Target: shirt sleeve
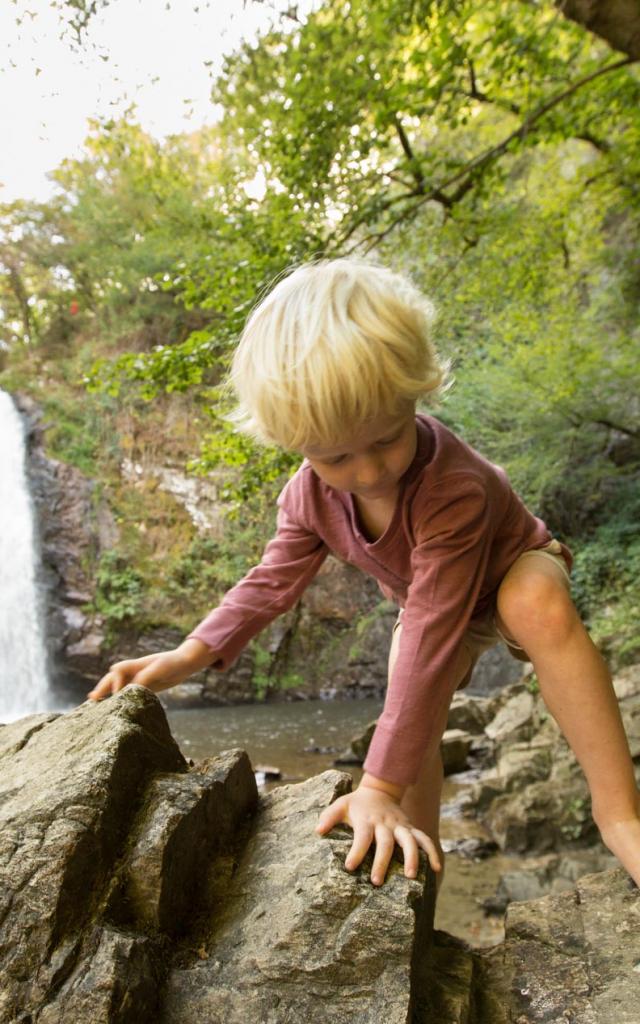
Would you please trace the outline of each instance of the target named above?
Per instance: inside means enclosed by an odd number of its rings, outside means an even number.
[[[318,535],[296,522],[282,505],[278,511],[277,532],[267,545],[260,563],[226,594],[220,605],[212,611],[188,636],[204,642],[217,657],[212,667],[223,671],[233,662],[252,637],[262,630],[277,616],[291,608],[318,571],[328,553],[328,548]]]
[[[399,651],[387,692],[383,711],[376,728],[364,766],[368,773],[398,785],[409,785],[415,782],[423,759],[434,752],[445,728],[450,701],[460,680],[454,672],[462,641],[485,577],[493,535],[492,521],[484,486],[476,477],[458,476],[430,495],[427,521],[420,525],[412,558],[412,577],[403,614]]]

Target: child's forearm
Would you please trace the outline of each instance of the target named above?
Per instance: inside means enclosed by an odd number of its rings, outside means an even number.
[[[176,654],[179,654],[189,666],[191,675],[211,665],[218,659],[219,655],[202,641],[196,638],[187,638],[176,650]]]

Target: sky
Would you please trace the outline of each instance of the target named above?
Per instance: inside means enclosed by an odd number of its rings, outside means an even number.
[[[273,7],[286,10],[290,5],[284,0],[263,3],[252,0],[114,0],[93,19],[80,49],[64,31],[59,12],[47,0],[0,0],[0,203],[20,198],[46,200],[54,190],[46,175],[66,157],[78,156],[88,131],[88,118],[119,116],[135,103],[134,119],[156,137],[188,131],[215,120],[218,113],[210,100],[211,80],[220,69],[224,54],[232,51],[244,38],[253,38],[273,20]],[[296,5],[300,16],[311,7],[314,0],[303,0]]]

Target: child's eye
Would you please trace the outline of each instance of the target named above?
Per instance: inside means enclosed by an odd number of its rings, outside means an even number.
[[[380,440],[376,443],[380,446],[388,446],[393,444],[397,442],[400,438],[401,434],[394,436],[395,437]]]
[[[331,459],[327,459],[323,460],[326,464],[331,466],[340,464],[345,461],[347,455],[341,455],[335,457]]]

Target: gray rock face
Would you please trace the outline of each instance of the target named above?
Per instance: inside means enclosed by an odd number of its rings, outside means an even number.
[[[539,693],[531,692],[522,684],[515,684],[478,707],[463,708],[461,704],[453,705],[450,721],[472,725],[471,719],[485,715],[483,731],[474,742],[473,753],[483,759],[484,771],[471,789],[466,812],[480,817],[499,846],[503,851],[521,853],[541,853],[564,850],[577,842],[583,845],[597,841],[598,835],[592,820],[589,793],[583,774],[556,724],[547,712]],[[614,680],[621,711],[640,779],[640,672],[637,665],[622,671]]]
[[[255,781],[245,754],[237,755],[238,764],[216,765],[215,770],[191,777],[156,698],[143,688],[135,687],[100,705],[85,705],[63,716],[33,716],[0,728],[0,977],[0,1022],[27,1021],[25,1013],[42,1022],[140,1020],[139,1011],[156,1003],[159,945],[153,914],[161,922],[170,906],[177,918],[189,894],[181,876],[187,844],[193,867],[228,838],[230,815],[241,818],[256,798]],[[202,813],[204,824],[193,830],[189,844],[174,819],[157,825],[157,792],[167,771],[183,793],[192,782],[191,816],[207,790],[223,788],[229,794],[220,801],[219,829],[207,835],[213,814]],[[132,895],[142,871],[145,875],[144,913]],[[128,854],[129,836],[139,837],[141,820],[151,821],[145,845],[134,841]],[[238,774],[244,770],[244,794],[239,796]],[[122,1004],[122,1012],[113,1016],[113,1006]],[[165,790],[165,807],[172,802]],[[162,870],[152,873],[162,859]]]
[[[227,895],[220,913],[203,931],[201,951],[192,963],[172,969],[168,981],[163,1024],[224,1022],[228,1024],[244,1024],[248,1019],[273,1024],[305,1020],[319,1024],[340,1024],[344,1022],[406,1022],[411,986],[411,961],[417,915],[425,917],[423,881],[407,881],[396,864],[384,888],[374,889],[363,871],[350,875],[343,867],[352,836],[334,833],[330,839],[312,841],[313,825],[321,808],[346,789],[344,775],[328,772],[302,785],[284,787],[265,797],[237,872],[225,887]]]
[[[4,981],[0,996],[0,1021],[15,1021],[21,1012],[41,1010],[78,960],[85,927],[91,919],[109,881],[110,871],[127,837],[127,827],[151,770],[186,770],[185,762],[169,733],[165,719],[153,700],[141,693],[107,707],[81,708],[65,716],[34,716],[0,729],[2,748],[0,782],[0,914],[1,928],[0,959]]]
[[[417,880],[406,880],[396,859],[382,889],[370,884],[371,855],[356,873],[345,872],[344,861],[352,840],[350,829],[340,828],[321,838],[313,830],[320,810],[352,785],[349,777],[335,770],[259,798],[246,753],[233,750],[189,768],[173,740],[158,699],[141,687],[130,687],[99,705],[86,704],[65,715],[35,715],[0,729],[0,1024],[297,1024],[302,1019],[314,1024],[553,1024],[573,1020],[582,1024],[636,1024],[640,993],[640,898],[622,870],[583,878],[573,887],[571,864],[565,872],[569,892],[509,906],[505,944],[486,954],[433,930],[434,879],[423,861]]]
[[[447,729],[443,735],[441,745],[444,774],[448,775],[463,771],[467,767],[468,757],[472,743],[472,737],[461,729]]]
[[[620,869],[582,877],[571,892],[547,896],[539,900],[511,904],[507,914],[505,943],[484,962],[490,964],[484,984],[499,1000],[500,992],[511,1013],[505,1020],[526,1024],[565,1024],[568,1020],[586,1024],[638,1024],[640,1008],[640,898],[625,872]]]
[[[351,785],[348,777],[332,771],[298,786],[281,788],[258,803],[254,777],[246,754],[234,750],[189,769],[172,738],[158,699],[141,687],[131,687],[99,705],[86,704],[63,716],[39,715],[0,728],[0,922],[0,1023],[36,1021],[40,1024],[200,1021],[287,1021],[302,1016],[322,1022],[355,1021],[406,1021],[412,994],[412,958],[418,930],[429,934],[434,891],[433,878],[408,881],[397,862],[384,889],[375,889],[368,880],[369,863],[354,875],[346,872],[343,865],[351,840],[345,829],[325,839],[313,833],[320,809]]]

